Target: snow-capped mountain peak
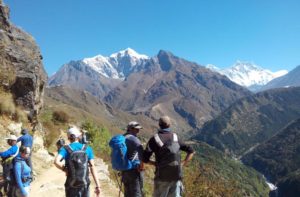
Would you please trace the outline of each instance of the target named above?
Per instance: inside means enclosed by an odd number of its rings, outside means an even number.
[[[127,49],[119,51],[119,52],[111,54],[110,57],[113,58],[118,58],[126,56],[132,57],[138,59],[148,59],[150,58],[146,55],[140,54],[138,53],[134,50],[130,48],[127,48]]]
[[[150,59],[149,57],[145,55],[139,54],[131,48],[127,48],[127,49],[114,53],[107,57],[101,55],[97,55],[93,57],[88,58],[84,58],[82,61],[83,63],[95,71],[105,77],[110,78],[119,79],[123,79],[129,75],[127,74],[129,74],[134,71],[136,67],[143,64],[146,60]]]
[[[220,73],[226,76],[233,81],[238,84],[247,87],[252,90],[254,90],[260,86],[262,86],[266,84],[273,79],[286,74],[288,71],[284,70],[278,71],[273,73],[272,71],[265,69],[264,69],[257,65],[251,62],[239,61],[236,62],[236,63],[229,68],[225,69],[219,69],[218,67],[210,65],[206,67],[210,69]]]

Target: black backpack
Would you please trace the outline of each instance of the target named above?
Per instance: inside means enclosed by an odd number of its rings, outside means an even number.
[[[160,148],[158,152],[157,153],[157,157],[159,157],[159,161],[156,167],[156,178],[157,178],[162,181],[173,181],[180,180],[182,177],[181,165],[180,146],[178,141],[178,137],[174,132],[173,134],[173,138],[171,142],[169,143],[164,144],[157,133],[154,136],[155,141]]]
[[[83,145],[83,146],[81,150],[73,151],[72,148],[68,145],[65,146],[65,148],[68,152],[70,154],[68,159],[66,162],[67,170],[68,174],[67,175],[67,179],[66,183],[69,187],[80,188],[87,186],[89,183],[89,177],[88,162],[88,158],[86,153],[87,145]]]

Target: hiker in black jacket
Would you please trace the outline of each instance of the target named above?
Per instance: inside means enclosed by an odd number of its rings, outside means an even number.
[[[171,121],[168,116],[164,116],[159,119],[159,129],[157,134],[156,134],[149,140],[143,155],[143,161],[146,163],[152,164],[156,166],[154,182],[154,192],[153,197],[178,197],[182,196],[183,186],[181,181],[182,177],[181,168],[187,164],[193,157],[194,151],[191,147],[182,142],[175,133],[172,132],[170,127]],[[185,160],[181,161],[180,155],[180,151],[183,151],[187,153]],[[150,160],[153,153],[155,154],[155,162]]]

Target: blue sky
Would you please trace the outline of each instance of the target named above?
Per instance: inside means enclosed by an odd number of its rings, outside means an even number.
[[[170,51],[176,55],[203,65],[212,64],[222,68],[231,66],[236,60],[249,61],[274,71],[282,69],[290,70],[300,64],[300,1],[295,0],[155,0],[3,0],[11,9],[11,20],[18,26],[33,35],[41,49],[44,60],[44,65],[49,75],[53,74],[63,64],[72,60],[76,60],[101,54],[106,56],[123,49],[130,47],[139,53],[154,56],[161,49]]]

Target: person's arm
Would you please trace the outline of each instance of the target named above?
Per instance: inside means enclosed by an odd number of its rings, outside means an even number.
[[[154,146],[153,148],[153,142],[154,138],[151,138],[147,144],[145,151],[144,149],[142,161],[147,164],[154,165],[155,165],[155,162],[150,160],[150,158],[152,155],[154,151],[153,150]]]
[[[54,165],[59,169],[63,171],[65,171],[65,166],[63,162],[61,161],[64,159],[65,159],[67,152],[67,150],[63,147],[61,148],[60,149],[57,155],[54,160]]]
[[[179,139],[180,149],[181,150],[187,153],[187,154],[184,160],[181,162],[182,166],[186,166],[188,162],[192,159],[195,153],[195,152],[191,146],[187,145],[183,142],[180,140]]]
[[[58,154],[57,154],[56,158],[55,156],[54,164],[57,168],[63,171],[65,171],[65,166],[63,162],[62,161],[62,157],[63,159],[62,155]]]
[[[188,162],[192,159],[195,153],[196,152],[191,152],[193,153],[188,153],[183,161],[181,162],[182,166],[186,166]]]
[[[91,173],[95,183],[96,188],[95,186],[95,192],[97,196],[97,197],[100,196],[100,185],[96,171],[94,161],[94,159],[90,159],[92,160],[89,160],[89,164]]]
[[[17,139],[17,142],[19,142],[25,137],[23,135]]]
[[[15,155],[18,149],[18,147],[16,146],[12,146],[7,150],[5,151],[0,153],[0,157],[7,158],[14,155],[14,153]]]
[[[22,196],[27,197],[28,195],[28,194],[24,188],[23,185],[22,178],[21,180],[22,174],[22,166],[21,162],[23,161],[19,162],[16,162],[14,165],[14,172],[15,178],[17,185],[20,190],[22,194]]]

